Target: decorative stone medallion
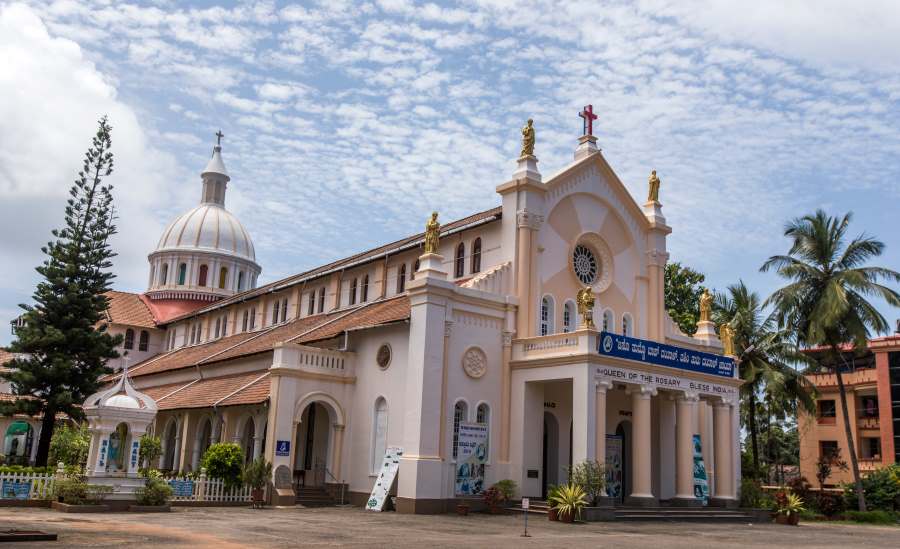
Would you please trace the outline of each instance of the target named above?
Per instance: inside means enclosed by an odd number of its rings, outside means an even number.
[[[462,366],[466,374],[473,379],[481,378],[486,373],[487,365],[487,358],[485,353],[480,347],[469,347],[462,356]]]
[[[382,370],[387,369],[390,364],[392,356],[392,351],[390,346],[386,343],[381,345],[377,352],[376,357],[376,361],[378,365]]]

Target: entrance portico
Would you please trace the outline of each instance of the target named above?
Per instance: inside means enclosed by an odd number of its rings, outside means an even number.
[[[708,479],[709,499],[712,505],[733,505],[736,501],[735,472],[739,466],[738,451],[737,393],[742,380],[713,373],[684,370],[600,354],[600,344],[607,334],[589,330],[513,341],[511,417],[514,428],[511,433],[511,463],[521,463],[521,469],[510,473],[520,482],[523,496],[543,497],[547,484],[566,482],[565,466],[589,459],[608,464],[609,503],[652,507],[662,502],[672,505],[699,506],[704,502],[695,489],[695,460],[701,456]],[[711,354],[684,348],[683,359]],[[556,424],[544,420],[547,414],[556,419]],[[565,438],[571,428],[571,443]],[[570,457],[569,464],[558,457]],[[570,393],[560,394],[562,387]]]

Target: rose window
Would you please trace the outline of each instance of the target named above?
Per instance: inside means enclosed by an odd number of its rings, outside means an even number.
[[[577,245],[574,250],[573,255],[573,269],[578,279],[585,285],[591,285],[595,282],[598,272],[598,262],[593,252],[587,246],[581,245]]]

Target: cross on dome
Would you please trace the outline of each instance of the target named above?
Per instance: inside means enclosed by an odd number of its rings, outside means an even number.
[[[224,135],[221,131],[222,130],[218,130],[214,135],[216,135],[217,139],[217,146],[220,146],[221,144],[221,140]]]
[[[583,111],[579,112],[579,117],[583,118],[583,135],[588,136],[593,135],[592,128],[592,122],[599,117],[593,113],[592,105],[590,104],[584,107],[583,106]]]

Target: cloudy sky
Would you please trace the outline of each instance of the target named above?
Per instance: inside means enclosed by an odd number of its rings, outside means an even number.
[[[402,0],[208,3],[81,1],[6,3],[0,2],[0,316],[6,323],[33,291],[41,246],[60,222],[65,197],[100,115],[109,114],[113,128],[116,198],[120,214],[116,288],[141,292],[147,285],[147,259],[167,221],[199,201],[199,177],[218,129],[225,132],[224,157],[232,177],[227,203],[253,235],[264,283],[419,230],[427,212],[437,208],[445,221],[499,204],[494,190],[513,170],[523,120],[534,117],[541,171],[547,178],[569,161],[581,131],[580,107],[591,102],[599,116],[594,131],[607,159],[636,197],[644,198],[649,170],[659,170],[664,211],[674,231],[668,242],[672,257],[707,273],[710,285],[720,288],[742,277],[764,295],[780,283],[775,275],[756,272],[766,257],[788,249],[780,230],[789,218],[823,207],[833,214],[855,211],[854,232],[871,232],[888,244],[882,265],[900,269],[897,204],[900,193],[900,2],[754,1],[533,2],[474,0],[442,5]],[[0,345],[9,341],[9,329],[0,327]],[[890,319],[900,313],[882,308]]]

